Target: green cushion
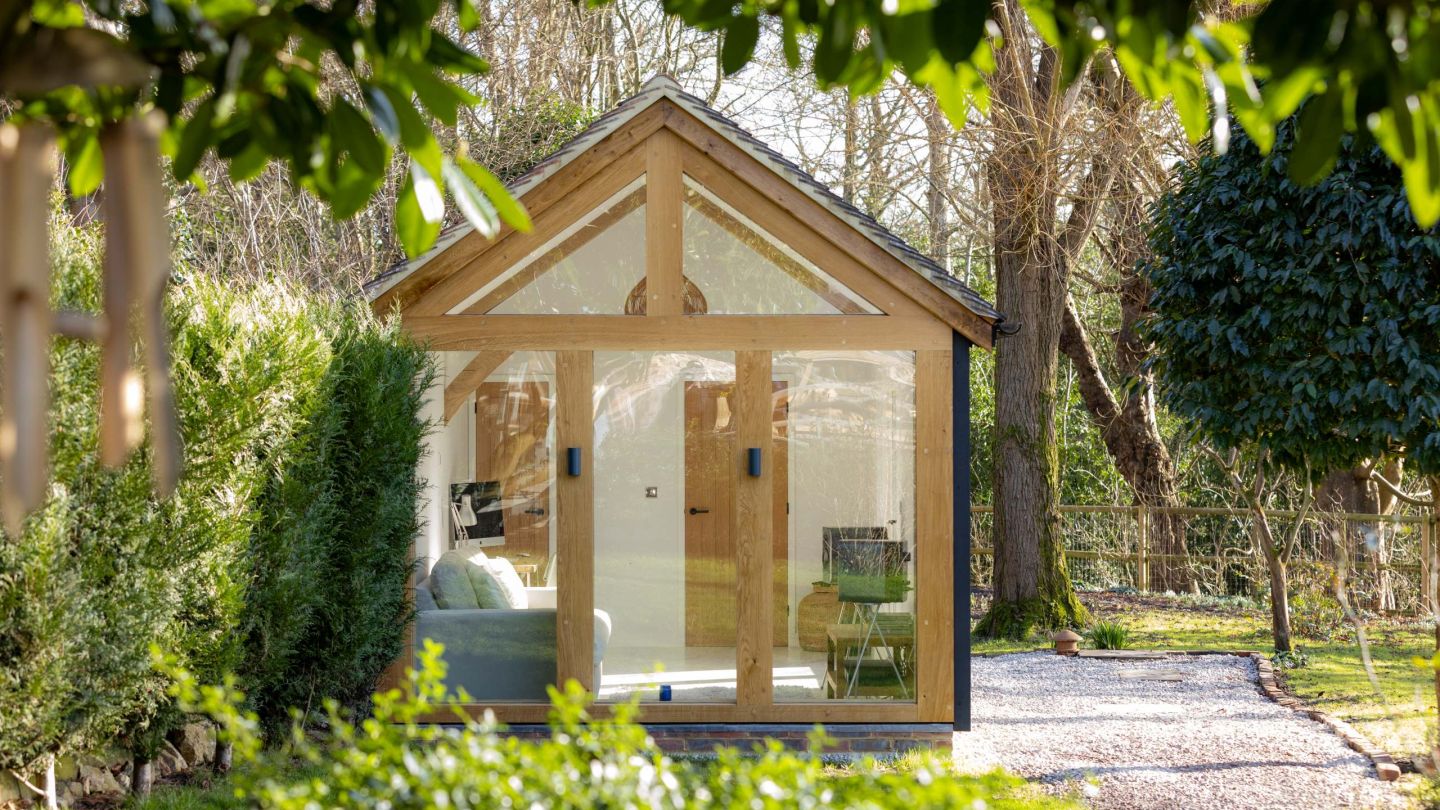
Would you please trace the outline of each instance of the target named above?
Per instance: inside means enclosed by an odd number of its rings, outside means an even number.
[[[528,609],[528,594],[522,581],[511,562],[503,558],[491,558],[488,562],[489,567],[500,590],[507,606],[512,609],[523,610]]]
[[[441,555],[430,572],[430,588],[439,609],[475,609],[479,606],[475,589],[471,582],[470,570],[479,567],[470,562],[466,554],[456,551],[451,551]]]
[[[489,564],[494,562],[481,553],[472,558],[466,568],[478,607],[482,609],[505,609],[511,607],[506,596],[497,576]]]

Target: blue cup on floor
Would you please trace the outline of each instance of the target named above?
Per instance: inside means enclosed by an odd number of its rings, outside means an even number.
[[[672,699],[672,688],[669,684],[660,686],[660,701],[665,702],[670,702]]]

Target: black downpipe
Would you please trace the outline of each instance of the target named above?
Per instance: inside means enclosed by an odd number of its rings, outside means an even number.
[[[954,730],[969,731],[971,727],[971,585],[970,430],[971,426],[969,362],[971,343],[958,332],[954,332],[952,338],[952,433],[953,483],[952,504],[954,597],[953,601],[954,663]]]

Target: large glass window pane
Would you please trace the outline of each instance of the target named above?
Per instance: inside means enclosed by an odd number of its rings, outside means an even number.
[[[732,523],[736,475],[734,405],[735,365],[733,352],[597,352],[595,356],[595,599],[597,609],[608,615],[612,629],[599,690],[601,700],[625,699],[637,693],[644,699],[698,702],[734,702],[736,691],[736,561]]]
[[[877,314],[881,311],[765,232],[760,227],[695,182],[686,177],[683,235],[686,312],[717,314],[777,314],[852,315]]]
[[[914,700],[915,668],[915,366],[912,352],[866,351],[775,352],[772,369],[790,407],[776,422],[776,443],[785,443],[790,482],[788,592],[776,605],[788,618],[787,635],[775,651],[774,690],[776,701],[837,700]]]
[[[644,314],[645,240],[645,189],[642,178],[626,188],[543,247],[473,295],[460,309],[471,312],[518,315],[564,314]]]
[[[484,379],[446,423],[441,438],[450,469],[449,547],[416,590],[416,640],[431,638],[444,644],[448,685],[481,701],[546,701],[546,687],[556,680],[556,622],[554,490],[554,357],[548,352],[516,352]],[[452,380],[476,358],[473,352],[445,352],[446,378]]]

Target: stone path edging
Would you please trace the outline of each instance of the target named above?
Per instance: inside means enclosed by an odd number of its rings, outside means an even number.
[[[1349,724],[1322,711],[1307,707],[1296,697],[1281,686],[1275,676],[1273,665],[1269,658],[1257,653],[1249,653],[1250,657],[1256,658],[1258,680],[1262,694],[1279,704],[1305,714],[1312,719],[1327,726],[1343,740],[1348,747],[1371,760],[1380,779],[1387,782],[1399,780],[1401,769],[1390,754],[1376,748],[1357,730]]]

